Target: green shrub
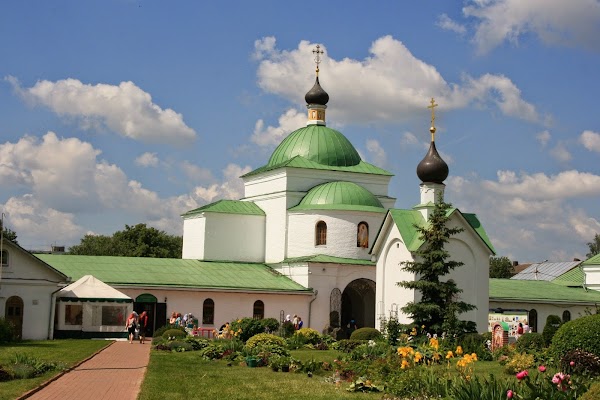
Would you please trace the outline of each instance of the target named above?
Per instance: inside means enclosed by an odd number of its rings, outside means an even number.
[[[185,328],[181,327],[175,327],[177,326],[167,324],[167,325],[164,326],[159,328],[154,332],[153,337],[154,338],[158,338],[163,336],[164,332],[166,332],[168,330],[176,329],[186,333]]]
[[[595,400],[600,399],[600,382],[596,382],[591,385],[588,391],[583,394],[579,399],[582,400]]]
[[[348,353],[352,352],[355,348],[363,344],[366,341],[360,340],[343,339],[333,343],[331,347],[335,350],[342,351],[340,352]]]
[[[172,351],[182,352],[185,351],[193,351],[194,349],[192,344],[188,342],[184,341],[181,341],[175,340],[164,344]]]
[[[369,327],[364,327],[356,330],[351,334],[350,339],[353,340],[378,340],[382,338],[382,334],[377,329]]]
[[[189,343],[192,347],[193,350],[197,351],[202,349],[208,346],[209,344],[209,339],[205,338],[190,336],[185,337],[185,342]]]
[[[474,333],[468,333],[463,335],[458,339],[458,343],[462,348],[464,353],[467,354],[475,353],[479,355],[485,350],[487,350],[485,343],[485,339],[482,334]]]
[[[284,348],[286,347],[286,343],[285,339],[275,335],[266,333],[261,333],[256,335],[255,335],[249,339],[246,343],[245,347],[248,349],[252,349],[258,346],[266,345],[271,346],[276,346]]]
[[[389,345],[396,346],[399,338],[402,332],[403,326],[396,318],[390,317],[385,323],[383,329],[383,333]]]
[[[515,374],[519,372],[530,368],[534,366],[535,364],[534,356],[530,354],[522,353],[517,353],[512,356],[505,365],[505,372],[509,374]]]
[[[259,320],[264,332],[270,333],[274,333],[278,331],[280,325],[277,319],[273,318],[265,318],[267,319],[263,319]]]
[[[186,337],[187,336],[187,332],[185,330],[183,331],[179,329],[170,329],[166,331],[162,334],[162,338],[165,339],[173,338],[176,339],[182,339]]]
[[[568,352],[561,358],[560,365],[563,371],[568,371],[572,373],[583,374],[590,376],[595,376],[600,375],[600,357],[588,352],[577,349]]]
[[[295,328],[292,322],[290,321],[284,321],[281,325],[281,334],[282,336],[287,338],[293,336],[295,332]]]
[[[253,318],[244,318],[235,320],[230,323],[230,327],[233,332],[240,332],[238,337],[244,342],[256,335],[264,332],[264,327],[261,323],[261,321]]]
[[[0,343],[2,343],[11,342],[16,340],[14,333],[13,327],[9,321],[2,317],[0,317]]]
[[[600,332],[600,315],[596,314],[579,318],[568,322],[562,325],[554,335],[550,349],[555,358],[559,361],[569,350],[577,349],[600,356],[600,340],[598,340],[598,332]]]
[[[560,327],[562,323],[562,321],[560,317],[556,315],[549,315],[546,320],[546,323],[542,333],[542,336],[544,340],[545,346],[549,346],[551,344],[553,336]]]
[[[516,350],[519,352],[526,352],[531,354],[539,352],[544,349],[545,345],[544,339],[541,334],[535,333],[526,333],[519,337],[516,343]]]
[[[302,328],[296,331],[295,330],[294,336],[300,336],[303,338],[303,342],[306,344],[311,344],[315,345],[321,341],[321,336],[318,331],[315,330],[311,328]]]

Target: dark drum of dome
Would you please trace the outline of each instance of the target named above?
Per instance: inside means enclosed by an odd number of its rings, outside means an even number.
[[[449,171],[448,166],[438,153],[434,142],[432,141],[428,152],[421,162],[417,165],[417,175],[422,182],[441,183],[448,177]]]

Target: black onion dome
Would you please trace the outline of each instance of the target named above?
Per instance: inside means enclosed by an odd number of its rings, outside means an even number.
[[[432,141],[428,152],[421,162],[417,165],[417,175],[422,182],[429,182],[442,184],[444,180],[448,177],[449,171],[448,165],[446,163],[441,157],[437,151],[434,140]]]
[[[307,92],[305,96],[305,100],[307,104],[313,104],[326,105],[329,99],[328,93],[324,91],[320,85],[318,75],[317,77],[314,86]]]

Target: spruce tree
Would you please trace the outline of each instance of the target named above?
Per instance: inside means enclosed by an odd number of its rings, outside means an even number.
[[[415,227],[424,243],[419,250],[415,252],[415,261],[401,262],[404,270],[416,274],[416,280],[397,282],[399,286],[420,292],[421,300],[414,302],[408,302],[401,310],[412,318],[413,322],[419,326],[424,325],[429,332],[453,335],[468,331],[475,331],[475,326],[474,322],[460,320],[457,315],[476,308],[475,306],[459,300],[458,295],[462,291],[453,280],[442,279],[451,272],[465,263],[450,260],[450,254],[444,248],[450,237],[463,231],[463,228],[449,228],[447,224],[452,206],[439,198],[426,226],[422,227],[417,225]]]

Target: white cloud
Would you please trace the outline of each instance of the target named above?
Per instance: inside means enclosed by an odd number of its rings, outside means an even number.
[[[436,25],[443,29],[451,31],[462,35],[466,33],[466,29],[465,26],[460,24],[453,20],[445,14],[439,16]]]
[[[6,225],[17,233],[17,239],[20,245],[27,249],[47,250],[53,244],[61,245],[75,240],[82,237],[85,232],[83,228],[77,225],[74,221],[74,214],[61,212],[47,206],[32,194],[27,194],[22,196],[9,198],[3,208],[7,218]]]
[[[581,135],[579,139],[580,143],[582,143],[587,150],[600,153],[600,134],[592,131],[586,130]]]
[[[536,135],[536,139],[539,141],[542,146],[542,147],[546,147],[549,142],[551,138],[551,133],[550,135],[549,131],[546,130],[541,132]]]
[[[557,160],[561,162],[566,162],[571,160],[572,159],[572,155],[571,154],[566,147],[566,146],[563,142],[559,142],[550,152],[551,155]]]
[[[553,0],[493,0],[489,1],[478,1],[462,9],[465,17],[471,17],[477,20],[476,31],[473,39],[479,53],[485,53],[507,41],[517,45],[520,37],[526,34],[532,33],[538,36],[541,41],[549,45],[578,46],[596,51],[600,50],[597,38],[600,34],[600,3],[596,0],[581,0],[575,1]]]
[[[186,160],[180,163],[180,166],[187,178],[194,182],[200,182],[213,181],[214,179],[213,175],[210,169],[206,168],[200,167]]]
[[[145,152],[139,156],[135,159],[135,164],[142,167],[155,167],[159,164],[159,160],[156,153]]]
[[[385,36],[376,40],[369,49],[371,56],[360,61],[348,58],[337,61],[325,55],[321,64],[320,80],[322,87],[331,95],[328,107],[328,119],[341,123],[400,122],[422,115],[423,121],[428,120],[427,104],[433,96],[442,110],[460,109],[473,105],[488,107],[497,107],[504,115],[536,122],[541,120],[534,106],[521,98],[521,90],[508,78],[501,75],[486,74],[478,78],[464,75],[460,83],[448,83],[434,67],[415,57],[403,43],[390,36]],[[255,43],[256,55],[260,61],[257,74],[259,86],[264,90],[282,96],[302,106],[304,99],[299,94],[309,90],[314,80],[314,68],[305,59],[316,45],[302,40],[296,49],[289,51],[276,49],[274,38],[269,37]],[[266,131],[260,125],[256,130],[260,132]]]
[[[287,135],[300,127],[305,126],[307,121],[307,115],[299,112],[294,109],[288,109],[284,114],[279,117],[279,125],[275,127],[271,126],[264,127],[264,121],[261,119],[256,122],[253,134],[250,140],[260,146],[273,147],[279,144]]]
[[[387,165],[387,156],[385,150],[377,140],[373,139],[369,139],[366,143],[366,147],[369,154],[369,159],[372,163],[376,165],[383,166]]]
[[[419,139],[412,133],[410,132],[405,132],[402,136],[401,140],[401,144],[404,145],[415,145],[420,143]]]
[[[141,89],[131,82],[122,82],[118,85],[100,84],[95,85],[85,84],[76,79],[67,79],[54,82],[45,80],[39,81],[33,86],[29,88],[23,88],[15,77],[4,78],[11,83],[18,94],[27,101],[35,105],[40,104],[47,107],[58,115],[74,118],[78,121],[83,129],[102,129],[106,128],[128,138],[145,142],[160,143],[182,145],[192,142],[196,136],[196,132],[185,124],[181,114],[177,113],[171,109],[162,109],[152,101],[151,95]]]
[[[226,168],[222,171],[223,175],[223,182],[213,184],[207,187],[201,186],[196,187],[193,192],[193,196],[202,202],[211,202],[220,198],[236,200],[242,198],[244,194],[244,189],[243,180],[239,177],[251,171],[253,169],[248,166],[244,167],[234,164],[228,164]]]

